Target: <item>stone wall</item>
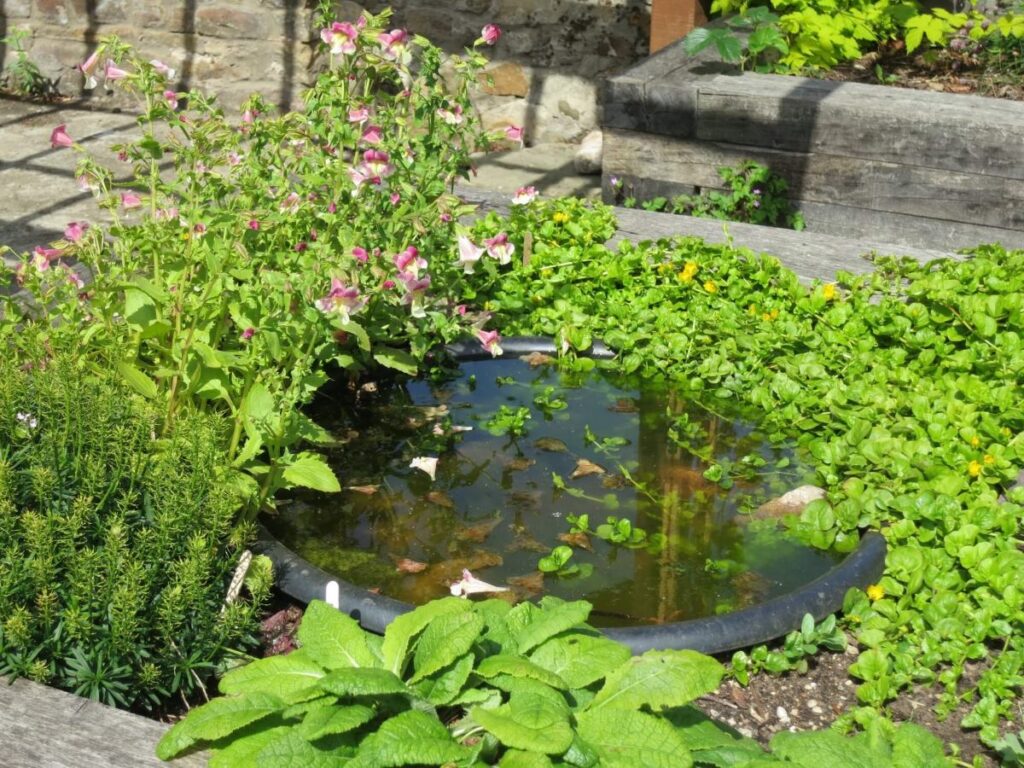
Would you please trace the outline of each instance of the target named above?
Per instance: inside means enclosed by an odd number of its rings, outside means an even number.
[[[314,46],[317,41],[312,0],[0,0],[0,38],[15,27],[28,27],[33,35],[25,45],[32,59],[63,94],[99,102],[112,98],[100,91],[91,94],[81,91],[81,78],[74,69],[105,35],[115,34],[176,69],[180,90],[194,85],[218,94],[225,104],[234,106],[256,89],[280,107],[295,107],[315,65]],[[490,81],[482,83],[478,103],[489,128],[514,124],[526,126],[527,143],[575,140],[598,123],[597,102],[601,79],[636,62],[646,54],[651,0],[447,0],[393,0],[394,24],[424,35],[453,53],[472,43],[485,23],[497,23],[505,32],[495,48],[488,49]],[[338,3],[339,18],[356,18],[360,6],[346,0]],[[364,6],[375,14],[390,4],[367,0]],[[10,51],[0,49],[0,59],[10,60]]]

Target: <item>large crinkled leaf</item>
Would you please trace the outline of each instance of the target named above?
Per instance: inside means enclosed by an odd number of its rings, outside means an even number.
[[[535,664],[556,674],[563,679],[570,688],[583,688],[602,678],[632,657],[628,647],[604,637],[576,634],[570,634],[565,636],[552,638],[536,648],[530,656],[530,660]]]
[[[155,752],[160,759],[167,760],[200,741],[210,742],[224,737],[244,727],[284,708],[285,703],[280,697],[264,692],[241,695],[220,697],[192,710],[187,717],[174,725],[161,739]]]
[[[486,680],[486,684],[511,694],[528,693],[549,699],[557,705],[564,704],[567,700],[562,693],[537,680],[529,678],[500,674]]]
[[[664,717],[676,727],[687,747],[691,752],[696,762],[709,764],[722,768],[742,765],[754,759],[767,758],[765,752],[755,740],[743,736],[724,724],[712,719],[692,705],[665,713]]]
[[[882,755],[872,750],[866,736],[845,737],[833,731],[809,731],[800,733],[780,732],[771,739],[770,746],[774,755],[804,768],[822,768],[826,766],[842,766],[842,768],[893,768],[888,755]]]
[[[351,757],[332,749],[321,749],[308,741],[293,729],[283,736],[270,742],[259,751],[253,764],[254,768],[340,768],[351,763]]]
[[[582,601],[567,603],[546,600],[539,610],[534,612],[529,622],[514,635],[520,652],[524,654],[549,639],[586,621],[591,609],[591,604]]]
[[[444,668],[469,651],[473,644],[479,637],[485,623],[477,613],[471,612],[443,614],[431,621],[419,639],[414,655],[414,673],[409,682],[415,682]]]
[[[464,613],[472,610],[472,605],[469,601],[457,598],[449,597],[426,603],[410,612],[397,616],[385,629],[382,651],[384,667],[398,675],[402,675],[410,643],[433,620],[439,616],[452,613]]]
[[[423,679],[412,686],[417,695],[436,706],[448,705],[459,695],[466,683],[473,669],[474,655],[467,653],[451,665]]]
[[[308,605],[297,634],[298,641],[309,657],[328,670],[333,670],[348,667],[374,667],[379,665],[379,661],[369,648],[364,631],[355,620],[322,601],[314,600]]]
[[[527,678],[537,680],[553,688],[564,690],[569,687],[559,675],[521,657],[500,654],[486,658],[478,665],[476,672],[480,677],[489,678],[502,674],[506,674],[514,677]]]
[[[513,750],[508,750],[503,756],[499,763],[499,768],[552,768],[553,764],[546,754],[531,751]]]
[[[291,724],[257,730],[241,737],[233,737],[231,743],[222,749],[217,749],[211,757],[208,764],[209,768],[245,768],[255,765],[257,754],[270,743],[292,733],[293,728]]]
[[[899,726],[893,738],[892,763],[894,768],[917,768],[921,766],[940,766],[944,765],[945,756],[942,742],[927,730],[914,724],[908,723]]]
[[[301,694],[314,687],[325,674],[324,669],[301,650],[285,655],[279,655],[257,660],[232,670],[225,675],[220,682],[219,689],[222,694],[237,694],[261,691],[272,693],[290,701],[295,694]]]
[[[366,737],[361,744],[355,761],[350,764],[350,768],[376,768],[380,766],[390,767],[412,765],[438,766],[466,759],[474,752],[454,741],[449,732],[436,718],[421,711],[411,710],[402,713],[386,721],[372,734]]]
[[[682,706],[717,688],[725,671],[720,663],[709,657],[692,650],[666,650],[662,651],[649,651],[638,657],[634,657],[607,675],[605,683],[590,706],[591,711],[603,708],[636,709],[648,704],[653,710]]]
[[[567,705],[547,697],[525,692],[513,694],[508,703],[494,709],[473,708],[469,714],[470,718],[488,731],[503,744],[513,748],[550,754],[561,754],[569,748],[573,739],[573,731],[568,720],[569,711]]]
[[[678,732],[667,722],[659,717],[635,711],[606,708],[582,713],[577,716],[578,733],[599,755],[601,768],[688,768],[692,765],[691,755]]]
[[[323,690],[339,696],[359,696],[410,695],[411,691],[402,680],[387,670],[362,667],[335,670],[324,676],[319,682],[319,687]]]
[[[369,707],[356,704],[354,705],[336,705],[321,707],[311,711],[306,715],[298,729],[300,734],[307,740],[314,741],[328,735],[345,733],[355,729],[373,719],[376,713]]]
[[[338,493],[341,489],[339,480],[323,456],[309,452],[302,452],[286,465],[282,473],[283,479],[293,486],[308,488],[327,493]]]

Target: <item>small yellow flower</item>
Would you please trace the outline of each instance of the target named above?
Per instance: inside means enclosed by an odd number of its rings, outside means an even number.
[[[970,443],[971,446],[977,448],[980,444],[980,439],[976,434],[975,436],[971,438]]]
[[[867,587],[866,594],[871,601],[876,601],[882,599],[885,595],[885,588],[878,584],[872,584]]]
[[[559,211],[553,214],[553,220],[557,223],[564,223],[568,222],[570,218],[568,214],[561,211]]]
[[[836,288],[834,284],[830,283],[823,286],[822,292],[824,297],[826,301],[832,301],[836,296]]]
[[[693,278],[699,270],[697,263],[692,261],[687,261],[684,266],[683,270],[680,271],[677,276],[680,282],[687,283],[691,282]]]
[[[971,477],[978,477],[981,473],[983,468],[981,463],[976,460],[972,460],[969,464],[967,469],[968,473]]]
[[[711,280],[707,280],[703,286],[705,291],[709,293],[715,293],[718,289],[716,284]]]
[[[988,466],[992,466],[995,462],[995,457],[989,454],[985,454],[983,457],[983,463]]]
[[[1012,434],[1011,430],[1007,427],[1003,427],[1001,431],[1003,435],[1008,437]]]

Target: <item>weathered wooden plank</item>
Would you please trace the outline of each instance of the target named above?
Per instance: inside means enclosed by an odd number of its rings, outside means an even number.
[[[942,221],[941,227],[964,230],[955,223],[1024,230],[1024,185],[1008,183],[1001,177],[931,169],[920,166],[818,153],[795,152],[666,137],[620,130],[605,131],[603,168],[606,174],[629,176],[655,182],[710,188],[723,187],[717,169],[751,159],[772,169],[787,182],[794,197],[810,202],[897,213]]]
[[[696,136],[706,140],[803,152],[819,152],[962,172],[989,174],[1024,181],[1024,104],[1010,101],[855,84],[746,73],[740,76],[718,76],[700,81]]]
[[[839,270],[857,273],[869,272],[873,266],[863,257],[871,253],[910,257],[925,262],[938,258],[962,258],[948,251],[896,245],[874,238],[844,238],[808,232],[798,232],[762,226],[621,208],[615,209],[619,230],[610,242],[612,246],[623,240],[637,242],[677,236],[695,236],[714,243],[732,242],[736,246],[773,255],[805,281],[816,279],[832,279]],[[469,202],[480,206],[482,210],[509,213],[508,197],[470,187],[458,186],[456,192]]]
[[[10,684],[0,683],[0,732],[2,736],[0,762],[5,768],[163,768],[168,766],[154,756],[155,745],[169,726],[22,679]],[[207,754],[197,753],[174,761],[175,768],[199,768],[207,764]]]

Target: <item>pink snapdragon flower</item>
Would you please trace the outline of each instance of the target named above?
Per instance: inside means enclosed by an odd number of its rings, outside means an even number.
[[[38,245],[33,251],[32,264],[39,272],[43,272],[49,269],[51,262],[57,260],[63,253],[60,249],[46,248]]]
[[[390,160],[388,153],[382,151],[370,149],[364,153],[364,163],[372,176],[378,178],[385,178],[395,172],[394,166],[389,162]]]
[[[168,80],[172,80],[175,76],[177,70],[156,59],[154,59],[149,62],[159,74]]]
[[[142,202],[140,196],[133,192],[130,191],[126,192],[121,192],[120,197],[121,205],[126,209],[132,209],[140,206]]]
[[[252,339],[255,334],[256,330],[254,327],[246,327],[240,335],[241,340],[248,341]]]
[[[476,245],[467,236],[461,235],[458,238],[458,244],[459,256],[456,263],[463,268],[465,274],[473,274],[476,264],[479,260],[484,252],[484,248]]]
[[[104,68],[104,75],[105,79],[108,83],[114,81],[125,78],[130,74],[127,71],[117,67],[113,60],[108,59]]]
[[[52,148],[71,147],[74,145],[74,141],[68,134],[66,130],[66,124],[60,124],[52,130],[50,138]]]
[[[352,248],[352,256],[359,262],[364,264],[368,262],[369,255],[367,251],[361,247],[357,246]]]
[[[411,60],[411,53],[408,47],[408,34],[406,30],[396,29],[389,32],[383,32],[377,37],[382,47],[382,57],[388,60],[407,65]]]
[[[255,219],[250,219],[247,223],[247,228],[252,231],[259,231],[261,227],[259,220]]]
[[[316,302],[316,307],[325,313],[340,313],[343,323],[348,323],[351,315],[356,313],[365,307],[367,300],[361,297],[359,291],[356,287],[347,285],[338,278],[332,278],[330,293]]]
[[[357,52],[355,43],[358,37],[358,31],[353,25],[347,22],[333,22],[330,27],[322,29],[320,35],[323,42],[329,46],[331,55],[347,55]]]
[[[402,252],[397,254],[392,258],[398,272],[410,274],[415,277],[419,276],[420,270],[426,269],[428,265],[427,261],[423,258],[419,256],[419,250],[414,246],[410,246]]]
[[[518,189],[512,199],[512,205],[525,205],[535,200],[538,195],[536,188],[532,186],[526,186]]]
[[[510,264],[511,258],[515,251],[515,246],[508,241],[508,236],[506,232],[502,232],[494,237],[484,241],[488,254],[502,265]]]
[[[64,233],[65,239],[73,243],[79,242],[84,235],[85,231],[89,228],[89,224],[84,221],[75,221],[67,224]]]
[[[461,105],[456,104],[451,110],[445,109],[438,109],[437,112],[438,116],[446,123],[453,126],[461,124],[463,121],[463,110]]]
[[[422,318],[426,317],[423,301],[432,281],[429,275],[425,275],[421,278],[410,272],[404,272],[399,275],[407,293],[402,297],[402,304],[410,306],[412,318]]]
[[[83,87],[86,91],[96,88],[98,84],[95,74],[98,63],[99,50],[96,50],[83,62],[76,67],[82,74],[85,79]]]
[[[513,125],[508,125],[505,129],[505,135],[508,140],[516,142],[520,142],[523,141],[524,133],[524,127]]]
[[[496,44],[500,38],[502,34],[500,27],[494,24],[486,24],[481,31],[481,38],[485,44],[490,45]]]
[[[484,348],[491,353],[493,357],[497,357],[504,353],[500,345],[501,338],[498,331],[492,331],[478,330],[476,336]]]
[[[177,94],[173,91],[168,89],[164,91],[163,96],[166,102],[171,110],[177,110],[179,105]]]
[[[297,193],[293,192],[284,198],[280,205],[280,210],[289,213],[296,213],[300,207],[301,199]]]
[[[79,274],[75,270],[70,267],[66,267],[67,277],[68,283],[74,286],[79,292],[85,289],[85,282]]]
[[[348,117],[348,122],[356,123],[361,125],[369,119],[370,115],[369,109],[365,106],[349,110]]]
[[[382,130],[380,126],[374,125],[369,125],[364,130],[361,136],[361,140],[367,143],[376,144],[380,142],[382,138]]]

